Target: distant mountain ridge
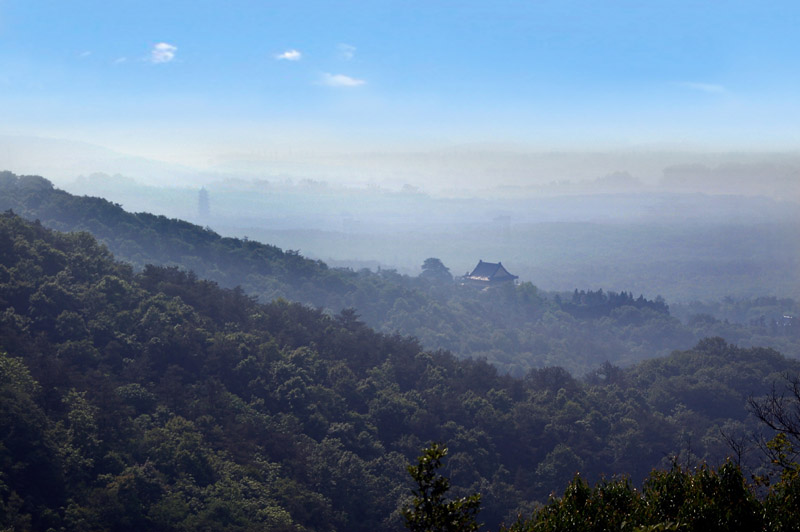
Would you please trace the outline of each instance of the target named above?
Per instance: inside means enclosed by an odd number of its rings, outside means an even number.
[[[175,184],[187,184],[197,180],[198,170],[181,165],[123,153],[91,143],[61,139],[26,136],[0,135],[0,168],[12,168],[19,174],[41,173],[63,182],[71,181],[80,175],[103,171],[137,176],[142,183],[155,184],[163,183],[165,179]],[[213,174],[209,174],[208,179],[212,178]]]
[[[234,286],[251,274],[270,275],[290,283],[309,275],[327,270],[325,263],[305,259],[295,253],[283,251],[276,247],[252,241],[224,237],[191,223],[146,213],[129,213],[117,205],[101,198],[85,196],[75,196],[56,188],[46,179],[36,176],[18,177],[9,172],[1,172],[0,177],[0,189],[5,192],[0,204],[1,209],[12,209],[24,217],[40,219],[50,227],[63,231],[87,230],[108,245],[116,255],[141,268],[150,263],[181,266],[195,271],[200,275],[213,277],[224,286]],[[208,264],[215,270],[213,275],[205,275]],[[188,256],[198,257],[202,260],[188,260]],[[245,257],[250,260],[237,260]]]
[[[772,346],[791,356],[800,357],[800,337],[791,330],[773,326],[785,312],[796,312],[797,304],[790,299],[775,299],[768,305],[759,304],[755,324],[731,324],[709,317],[684,324],[669,314],[665,307],[628,292],[578,291],[557,298],[543,293],[531,283],[504,286],[486,293],[448,283],[435,283],[423,278],[404,276],[392,270],[368,271],[329,268],[325,263],[305,258],[297,252],[245,239],[227,238],[205,228],[183,221],[145,213],[130,213],[115,204],[99,198],[74,196],[56,188],[44,178],[0,173],[0,210],[10,209],[29,220],[38,219],[46,226],[62,231],[89,231],[116,255],[140,270],[149,264],[179,267],[230,289],[240,285],[244,292],[268,302],[280,297],[335,313],[353,308],[367,324],[387,334],[398,332],[415,336],[429,349],[447,349],[460,357],[485,358],[501,370],[521,377],[532,368],[559,365],[578,375],[588,373],[606,361],[623,366],[691,346],[704,336],[717,335],[743,346]]]

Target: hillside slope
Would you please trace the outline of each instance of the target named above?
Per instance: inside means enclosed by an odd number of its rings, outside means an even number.
[[[402,527],[397,510],[409,497],[405,466],[428,440],[446,441],[453,451],[447,467],[457,493],[480,491],[484,496],[483,520],[493,527],[561,488],[577,469],[589,480],[604,474],[627,473],[640,480],[652,468],[691,448],[691,459],[719,462],[727,452],[719,428],[746,432],[755,428],[744,407],[747,395],[766,393],[781,371],[800,372],[800,365],[766,348],[741,349],[718,339],[701,342],[695,349],[625,371],[608,365],[579,382],[559,368],[532,370],[522,380],[500,375],[486,362],[460,361],[445,352],[423,352],[416,340],[373,332],[348,311],[335,316],[284,300],[262,305],[239,290],[224,289],[174,268],[147,267],[140,273],[117,261],[87,233],[57,233],[7,213],[0,217],[0,400],[0,525],[39,530],[175,530],[268,528],[278,530],[398,530]]]
[[[119,258],[132,263],[138,271],[146,265],[177,266],[229,289],[237,286],[266,302],[281,297],[335,313],[347,308],[355,309],[362,320],[379,331],[414,335],[429,349],[446,349],[460,357],[484,358],[504,372],[522,377],[530,368],[559,365],[576,374],[586,374],[607,361],[622,367],[678,349],[687,349],[705,336],[721,336],[742,346],[771,346],[792,357],[800,357],[800,325],[789,328],[775,326],[785,313],[799,314],[800,306],[790,299],[774,299],[768,306],[761,300],[750,305],[756,314],[745,324],[732,324],[706,316],[682,322],[672,317],[663,302],[635,298],[633,294],[583,290],[557,297],[542,292],[529,282],[487,291],[403,275],[389,269],[376,272],[328,268],[324,263],[303,258],[300,254],[250,240],[225,238],[209,230],[186,222],[145,213],[129,213],[105,199],[74,196],[53,187],[49,181],[35,176],[18,177],[7,172],[0,174],[0,210],[13,209],[17,214],[61,231],[89,231]]]

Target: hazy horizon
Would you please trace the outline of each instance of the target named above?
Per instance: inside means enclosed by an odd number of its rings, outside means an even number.
[[[186,183],[215,174],[254,176],[289,174],[341,183],[407,183],[441,191],[463,186],[479,189],[488,178],[508,186],[597,178],[623,171],[646,183],[655,183],[666,166],[686,164],[722,165],[734,162],[782,165],[789,153],[791,166],[798,166],[798,59],[795,53],[799,39],[792,22],[800,12],[798,4],[741,2],[700,6],[691,2],[634,5],[585,2],[407,3],[301,2],[281,5],[244,2],[101,3],[93,0],[57,4],[34,1],[5,0],[0,6],[0,134],[7,145],[15,138],[65,139],[107,163],[81,166],[71,177],[92,172],[119,173],[145,181]],[[55,148],[45,142],[26,159],[47,159]],[[13,171],[39,173],[25,163],[4,166]],[[540,154],[567,154],[555,162]],[[2,159],[20,158],[7,147]],[[121,157],[125,164],[106,164]]]
[[[118,152],[103,146],[71,140],[0,134],[0,162],[2,169],[21,174],[43,175],[62,188],[69,188],[77,181],[101,175],[108,176],[113,187],[120,179],[144,186],[195,188],[227,182],[318,183],[333,187],[358,188],[379,188],[403,192],[416,192],[442,197],[508,197],[641,192],[695,192],[769,197],[796,202],[800,197],[800,152],[707,152],[683,150],[538,151],[515,145],[503,146],[486,144],[462,145],[411,152],[396,151],[336,153],[253,154],[204,169]]]
[[[800,282],[792,269],[799,249],[792,236],[800,211],[800,98],[797,94],[800,37],[794,26],[800,4],[740,2],[704,6],[691,2],[648,3],[542,2],[337,3],[312,1],[283,4],[232,2],[106,3],[84,0],[64,4],[9,0],[0,2],[0,170],[41,175],[69,192],[103,196],[128,208],[187,219],[234,236],[250,236],[335,263],[386,265],[411,272],[430,253],[461,269],[480,258],[516,261],[517,272],[543,286],[647,287],[688,297],[720,269],[749,263],[759,245],[760,265],[713,293],[796,292]],[[682,255],[693,273],[676,290],[668,268],[654,281],[649,270]],[[547,223],[605,224],[598,233],[539,231]],[[212,216],[198,216],[197,190],[209,189]],[[673,241],[676,249],[663,252],[658,239]],[[637,262],[637,270],[624,271],[618,261]],[[657,250],[640,255],[643,244]],[[602,255],[606,270],[595,266]]]

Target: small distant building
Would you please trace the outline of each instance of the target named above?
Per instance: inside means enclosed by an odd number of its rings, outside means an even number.
[[[465,284],[469,284],[483,286],[488,286],[512,282],[519,278],[512,274],[505,269],[501,262],[496,263],[484,262],[481,259],[472,272],[465,275],[462,280]]]

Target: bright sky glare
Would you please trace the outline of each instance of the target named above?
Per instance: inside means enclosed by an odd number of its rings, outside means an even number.
[[[199,165],[218,155],[268,149],[333,151],[419,148],[467,143],[515,143],[538,148],[606,148],[661,144],[691,145],[716,149],[796,149],[800,140],[800,31],[800,2],[619,0],[460,1],[298,1],[0,0],[0,134],[25,134],[88,141],[131,153]]]

